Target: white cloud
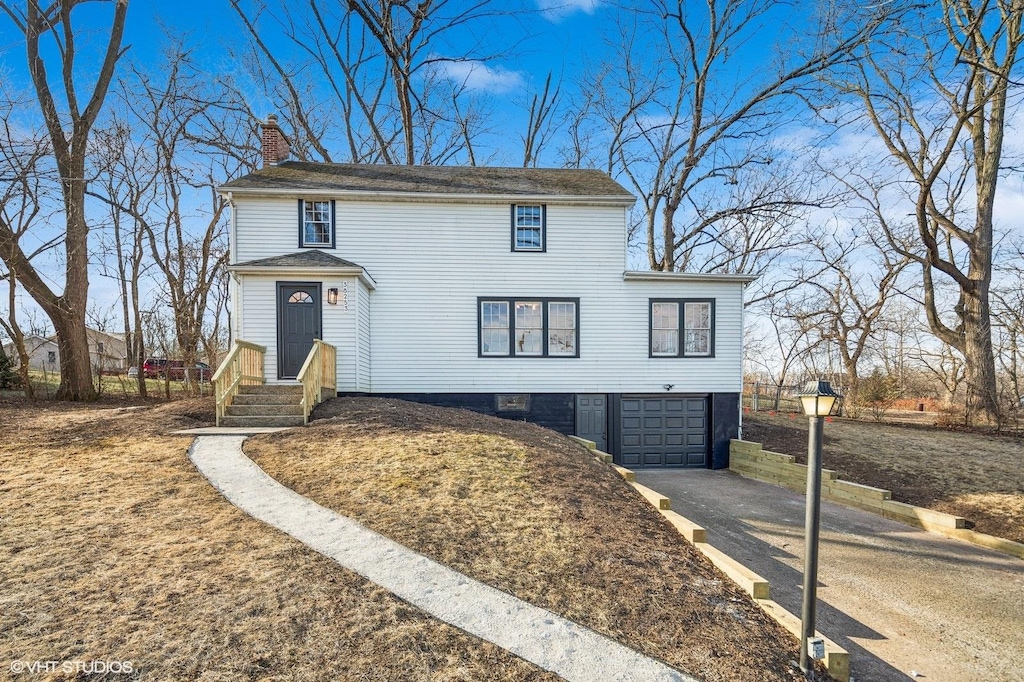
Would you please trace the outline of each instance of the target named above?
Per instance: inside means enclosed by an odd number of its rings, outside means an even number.
[[[586,14],[592,14],[600,4],[601,0],[537,0],[537,5],[544,17],[550,21],[557,22],[567,16],[576,12],[582,12]]]
[[[520,72],[497,66],[492,67],[478,61],[453,61],[439,63],[436,68],[439,75],[462,85],[469,90],[500,94],[514,90],[523,86],[525,82]]]

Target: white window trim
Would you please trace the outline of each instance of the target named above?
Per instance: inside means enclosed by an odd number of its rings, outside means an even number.
[[[336,247],[336,205],[335,200],[315,199],[299,199],[298,207],[299,217],[299,244],[300,248],[330,248],[332,249]],[[326,241],[307,241],[306,234],[306,208],[307,204],[319,204],[317,203],[327,204],[328,215],[327,220],[329,239]]]
[[[546,222],[546,204],[513,204],[511,208],[511,248],[513,252],[520,252],[539,253],[546,252],[546,239],[547,235]],[[519,228],[518,219],[518,208],[540,208],[540,224],[539,228],[540,242],[539,246],[519,246],[518,233]],[[535,229],[534,226],[527,226],[527,229]]]

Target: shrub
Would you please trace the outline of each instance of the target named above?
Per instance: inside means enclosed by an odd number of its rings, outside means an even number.
[[[14,371],[10,360],[2,346],[0,346],[0,389],[7,390],[14,389],[18,387],[20,383],[19,378]]]
[[[861,404],[867,407],[875,421],[881,421],[887,410],[891,409],[900,397],[900,392],[898,382],[895,378],[884,374],[876,367],[870,376],[861,379],[858,388],[858,399]]]

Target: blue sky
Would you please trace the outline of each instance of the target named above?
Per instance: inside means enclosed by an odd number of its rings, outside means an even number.
[[[574,97],[575,80],[588,66],[607,61],[612,51],[607,39],[614,35],[615,19],[628,22],[632,12],[599,0],[497,0],[511,12],[496,22],[482,38],[486,49],[500,54],[484,64],[448,64],[449,73],[486,100],[497,121],[486,143],[491,147],[484,161],[494,164],[519,165],[522,152],[518,138],[524,127],[527,99],[540,90],[549,71],[561,83],[564,97]],[[247,36],[228,0],[165,2],[154,0],[130,0],[125,45],[130,47],[121,68],[123,73],[130,60],[143,68],[157,64],[171,34],[195,49],[207,71],[214,75],[244,71],[229,54],[245,51]],[[782,35],[794,37],[782,47],[785,54],[797,47],[804,24],[811,21],[805,6],[781,4],[783,8],[761,18],[746,40],[734,50],[735,62],[718,74],[717,83],[759,76],[773,68],[771,48]],[[90,14],[96,17],[90,30],[83,31],[78,44],[83,56],[79,63],[85,81],[104,44],[111,8],[110,2],[85,3],[74,15],[80,27],[87,28]],[[28,89],[23,41],[6,17],[0,16],[0,76],[8,87]],[[840,159],[856,153],[887,156],[876,137],[856,129],[847,129],[829,139],[828,153]],[[997,223],[1018,226],[1024,206],[1020,177],[1001,184],[1002,199],[997,207]],[[799,155],[806,141],[821,134],[821,124],[806,116],[801,124],[782,131],[776,142]],[[112,301],[115,297],[111,281],[95,277],[90,292],[96,301]],[[254,91],[250,104],[261,116],[271,113],[275,106]],[[457,32],[449,48],[455,53],[472,43],[475,37]],[[831,227],[843,224],[831,211],[811,218]],[[555,142],[543,157],[543,165],[558,165]],[[273,30],[263,36],[275,47],[290,48]],[[1010,113],[1018,130],[1024,127],[1019,105]],[[1024,152],[1016,134],[1007,139],[1018,155]],[[645,42],[639,51],[655,55],[656,45]],[[686,3],[687,12],[701,12],[702,3]],[[59,291],[60,274],[54,267],[52,280]],[[630,266],[646,267],[642,254]],[[33,112],[26,112],[26,123],[32,123]],[[513,51],[500,52],[511,45]]]
[[[498,35],[486,37],[485,49],[516,44],[514,52],[480,64],[453,64],[450,76],[465,81],[467,88],[485,99],[499,117],[525,125],[525,112],[521,106],[531,94],[541,88],[549,71],[563,80],[563,90],[571,89],[571,82],[584,66],[584,59],[591,58],[604,47],[598,32],[607,12],[596,0],[522,0],[522,6],[491,28]],[[246,42],[245,30],[227,0],[166,2],[155,0],[130,0],[123,44],[128,49],[119,66],[119,73],[125,74],[130,63],[145,69],[159,63],[170,36],[182,38],[200,57],[205,69],[214,74],[229,73],[240,68],[229,54],[244,51]],[[112,8],[110,2],[86,3],[73,14],[77,26],[78,72],[82,82],[80,98],[86,93],[105,47]],[[5,95],[22,94],[31,98],[31,84],[27,72],[23,37],[6,16],[0,16],[0,77]],[[108,305],[117,298],[115,281],[95,275],[90,284],[90,296],[100,305]],[[43,268],[54,291],[62,290],[62,265],[55,261]],[[32,128],[41,123],[34,106],[22,110],[19,123]],[[255,95],[251,104],[257,112],[272,113],[274,106]],[[520,163],[519,150],[494,157],[497,161],[514,165]],[[55,58],[47,62],[51,81],[60,77]],[[29,311],[36,307],[30,298],[22,292],[19,305]],[[288,50],[289,46],[269,32],[265,36],[270,43]],[[500,126],[494,142],[500,146],[506,139],[505,130]],[[44,42],[44,55],[55,56],[53,48]],[[470,38],[457,35],[453,50],[463,47],[457,41]],[[94,222],[103,221],[99,211]]]

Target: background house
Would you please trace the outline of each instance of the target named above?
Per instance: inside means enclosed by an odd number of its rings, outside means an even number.
[[[87,328],[87,334],[91,363],[94,371],[105,373],[119,373],[127,370],[127,348],[123,335],[114,334]],[[25,346],[29,356],[29,369],[52,372],[60,372],[60,353],[55,335],[46,337],[28,334],[25,338]],[[12,340],[4,344],[4,350],[14,367],[20,366],[19,355]]]

